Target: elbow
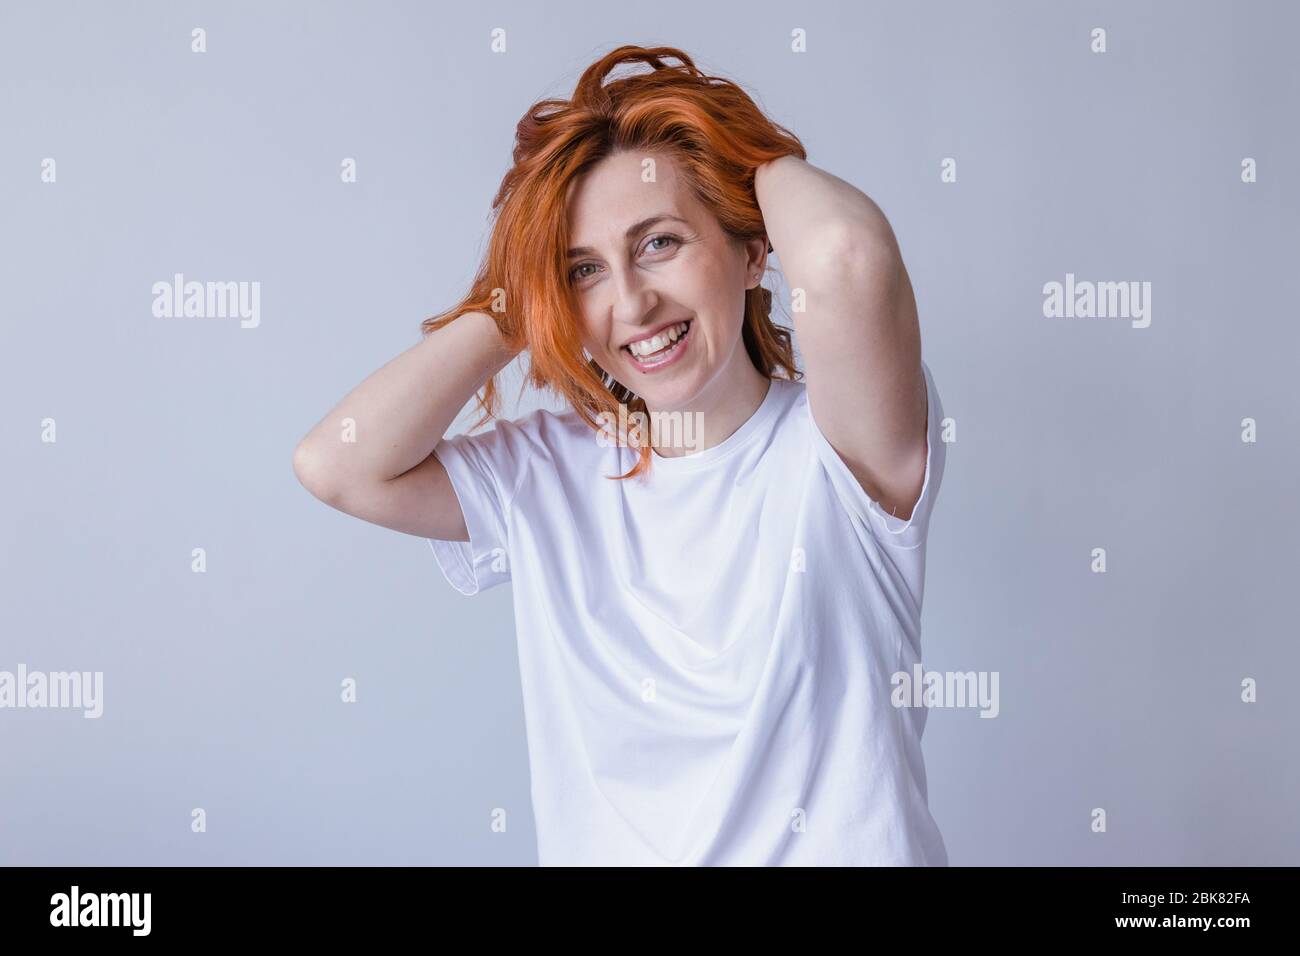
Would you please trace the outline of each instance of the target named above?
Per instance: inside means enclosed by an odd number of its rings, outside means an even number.
[[[338,507],[341,497],[341,491],[335,477],[335,472],[326,458],[312,442],[309,438],[305,438],[295,447],[292,458],[292,467],[295,476],[304,489],[321,501],[334,507]]]
[[[883,225],[846,222],[829,225],[820,239],[813,260],[816,265],[804,270],[818,282],[831,287],[848,283],[865,283],[874,286],[883,279],[893,281],[899,274],[902,260],[898,244],[887,223]]]
[[[830,242],[827,256],[840,270],[866,270],[874,275],[895,273],[901,263],[901,253],[896,237],[887,222],[868,224],[849,224],[838,230]]]

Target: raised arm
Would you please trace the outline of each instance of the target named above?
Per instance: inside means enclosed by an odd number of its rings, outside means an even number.
[[[465,541],[469,538],[461,510],[448,476],[432,450],[470,398],[517,354],[506,347],[491,315],[468,312],[429,334],[418,344],[397,356],[356,386],[300,441],[293,454],[294,473],[306,489],[331,507],[379,525],[423,537]]]
[[[927,402],[915,297],[893,230],[877,205],[857,188],[795,156],[786,156],[758,167],[755,178],[756,194],[768,233],[791,290],[804,289],[807,310],[794,312],[795,331],[804,361],[809,402],[817,425],[865,490],[887,512],[908,520],[920,495],[925,468]]]

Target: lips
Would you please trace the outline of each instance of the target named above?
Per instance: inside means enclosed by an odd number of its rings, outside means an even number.
[[[639,371],[650,372],[674,363],[684,352],[692,339],[693,320],[685,320],[663,327],[651,336],[641,338],[623,347],[623,351],[627,352],[630,361]]]
[[[624,344],[623,348],[638,357],[646,356],[665,348],[685,335],[689,328],[692,320],[689,319],[663,325],[652,333]]]

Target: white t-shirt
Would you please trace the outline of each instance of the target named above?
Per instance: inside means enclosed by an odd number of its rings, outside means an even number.
[[[465,595],[511,580],[540,865],[947,865],[946,847],[929,810],[921,745],[926,709],[891,704],[892,676],[918,663],[926,533],[945,462],[940,401],[925,363],[929,446],[923,490],[910,521],[888,515],[867,495],[813,421],[804,384],[774,379],[757,412],[726,440],[699,453],[651,460],[649,479],[607,480],[633,466],[635,450],[603,444],[575,412],[537,411],[481,433],[444,438],[435,448],[461,502],[470,542],[429,541],[444,576]]]

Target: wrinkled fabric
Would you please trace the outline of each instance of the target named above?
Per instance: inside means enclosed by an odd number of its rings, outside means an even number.
[[[923,365],[928,397],[928,450],[922,494],[908,521],[886,515],[862,488],[813,420],[804,384],[777,379],[751,418],[719,445],[681,457],[653,457],[649,479],[608,480],[634,465],[634,449],[604,446],[576,414],[542,410],[478,434],[444,438],[435,448],[461,503],[470,542],[429,541],[444,576],[463,595],[512,582],[539,858],[541,865],[947,865],[947,849],[928,807],[921,739],[927,711],[891,704],[892,678],[919,663],[926,535],[943,470],[942,410],[929,368]]]

